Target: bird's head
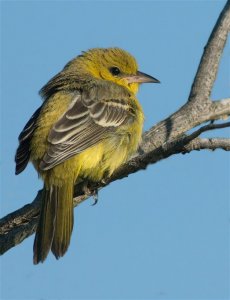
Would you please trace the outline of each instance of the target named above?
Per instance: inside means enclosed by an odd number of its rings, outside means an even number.
[[[138,66],[136,61],[134,57],[130,54],[124,50],[119,48],[95,48],[82,53],[82,54],[72,61],[67,65],[68,68],[75,67],[80,69],[79,71],[96,78],[114,82],[125,87],[133,93],[136,93],[138,90],[139,84],[144,83],[159,83],[159,80],[153,77],[142,72],[138,71]]]

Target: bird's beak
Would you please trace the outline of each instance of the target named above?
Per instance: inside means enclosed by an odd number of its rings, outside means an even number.
[[[124,76],[124,77],[127,81],[129,83],[159,83],[161,82],[157,79],[149,75],[139,71],[136,71],[138,72],[134,75],[132,75]]]

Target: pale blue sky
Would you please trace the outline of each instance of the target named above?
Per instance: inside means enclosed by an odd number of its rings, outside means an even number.
[[[230,266],[229,249],[229,185],[230,173],[229,154],[220,150],[214,152],[204,151],[171,157],[123,180],[115,182],[100,192],[98,205],[91,207],[92,199],[87,201],[75,210],[75,225],[70,248],[65,257],[57,262],[51,254],[46,262],[37,266],[32,265],[32,254],[33,236],[1,257],[1,299],[33,299],[38,300],[61,299],[216,299],[229,299]],[[148,73],[162,81],[160,85],[143,85],[138,96],[143,106],[146,116],[145,129],[172,113],[186,101],[202,51],[225,1],[206,1],[27,1],[1,1],[1,127],[1,217],[33,200],[42,183],[31,165],[19,177],[14,175],[14,155],[17,145],[17,137],[27,120],[41,103],[37,91],[71,59],[82,51],[92,47],[106,47],[117,46],[126,49],[136,57],[141,71]],[[226,48],[212,98],[219,99],[229,96],[229,58]],[[223,130],[205,136],[226,136],[229,131]]]

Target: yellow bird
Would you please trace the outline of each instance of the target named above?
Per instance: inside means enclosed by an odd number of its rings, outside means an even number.
[[[131,156],[137,149],[141,139],[144,116],[141,106],[135,95],[137,93],[139,84],[149,82],[156,83],[160,82],[153,77],[139,71],[136,60],[127,52],[119,48],[95,48],[82,53],[71,61],[41,89],[40,93],[44,100],[43,104],[34,113],[19,136],[19,146],[15,155],[16,167],[16,174],[22,173],[30,159],[44,182],[41,210],[34,243],[34,264],[45,261],[50,249],[57,259],[65,254],[69,246],[73,225],[73,187],[77,182],[84,181],[98,182],[109,176]]]

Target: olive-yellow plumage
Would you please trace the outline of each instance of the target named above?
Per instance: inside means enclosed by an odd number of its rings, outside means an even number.
[[[68,63],[63,70],[50,80],[42,89],[40,93],[44,99],[42,106],[37,110],[26,125],[19,137],[19,145],[16,155],[16,175],[24,170],[30,159],[44,181],[41,212],[34,243],[34,263],[43,262],[51,249],[56,258],[63,256],[68,249],[73,225],[73,185],[79,181],[90,181],[97,182],[110,175],[136,151],[140,142],[144,118],[142,109],[135,95],[137,93],[139,84],[145,82],[160,82],[154,78],[146,74],[139,72],[135,59],[127,52],[118,48],[110,48],[106,49],[96,48],[83,53]]]

